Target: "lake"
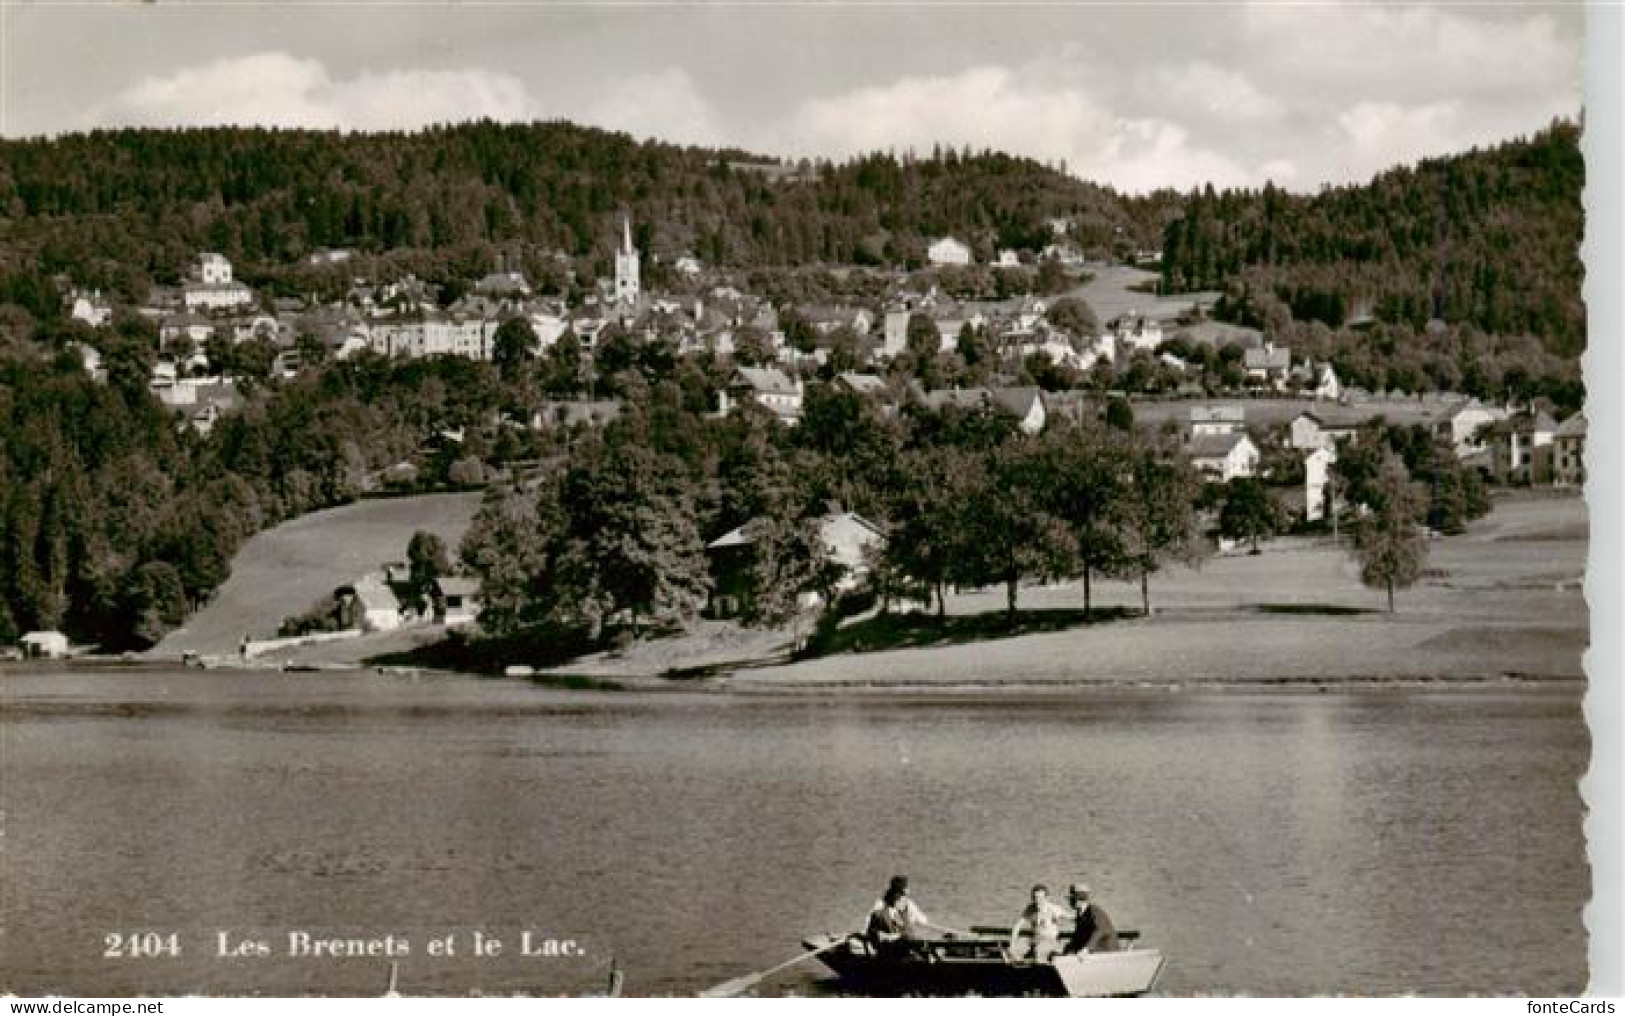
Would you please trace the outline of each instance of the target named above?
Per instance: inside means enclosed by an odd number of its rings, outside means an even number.
[[[1571,996],[1588,981],[1582,909],[1591,892],[1577,785],[1590,751],[1578,684],[1359,689],[1325,692],[1107,690],[1045,695],[799,697],[567,692],[472,677],[133,669],[12,671],[1,674],[0,988],[26,994],[378,994],[391,962],[384,957],[287,956],[290,936],[407,942],[398,983],[404,994],[578,993],[600,988],[612,956],[624,968],[627,994],[686,994],[797,955],[803,935],[856,928],[892,874],[908,874],[916,902],[939,923],[1010,923],[1034,882],[1088,881],[1109,914],[1167,953],[1164,994],[1478,993]],[[764,994],[827,992],[822,967],[808,962],[766,982]],[[474,933],[503,943],[498,955],[470,956]],[[155,955],[110,957],[147,933]],[[520,955],[523,934],[536,953],[548,942],[581,955]],[[429,956],[429,943],[449,937],[454,956]],[[264,947],[270,956],[219,956],[226,949]]]

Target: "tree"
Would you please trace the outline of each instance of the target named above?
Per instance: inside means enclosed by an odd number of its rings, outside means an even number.
[[[1126,399],[1119,396],[1112,396],[1108,400],[1105,412],[1105,422],[1108,426],[1118,430],[1128,432],[1133,430],[1134,424],[1134,415],[1132,407]]]
[[[1123,558],[1128,567],[1139,576],[1143,613],[1150,615],[1148,577],[1168,562],[1196,563],[1200,561],[1203,546],[1194,508],[1199,482],[1186,465],[1176,460],[1164,462],[1148,449],[1137,455],[1130,478],[1124,487],[1122,510]]]
[[[1255,477],[1238,477],[1230,482],[1219,519],[1221,533],[1228,538],[1249,542],[1253,554],[1260,554],[1260,541],[1276,534],[1282,524],[1282,511],[1263,483]]]
[[[1081,298],[1068,296],[1056,300],[1045,313],[1046,320],[1054,327],[1079,339],[1089,339],[1097,335],[1100,329],[1097,316],[1091,306]]]
[[[595,628],[623,613],[630,618],[633,637],[639,636],[643,619],[678,620],[693,616],[704,602],[709,583],[708,566],[695,512],[689,478],[679,461],[656,452],[632,438],[612,432],[609,438],[584,446],[564,475],[561,491],[569,543],[562,560],[587,623]]]
[[[446,547],[439,535],[419,529],[410,539],[407,550],[409,574],[408,580],[409,594],[420,610],[427,606],[433,593],[434,582],[450,572],[450,566]]]
[[[184,622],[188,606],[181,578],[172,565],[162,561],[149,561],[136,568],[127,578],[123,594],[123,606],[131,620],[130,632],[141,643],[148,646],[154,645],[166,634]]]
[[[459,557],[467,571],[480,578],[481,599],[480,626],[493,635],[504,635],[553,616],[556,608],[553,561],[564,543],[563,519],[555,487],[545,486],[533,492],[523,494],[496,487],[481,505],[459,547]]]
[[[529,319],[522,316],[513,316],[502,322],[498,327],[493,337],[492,359],[504,381],[511,383],[517,380],[535,357],[538,340]]]
[[[910,453],[903,469],[904,482],[892,507],[892,528],[883,554],[889,574],[902,577],[905,590],[911,585],[923,592],[927,606],[934,594],[939,622],[945,617],[946,588],[953,579],[962,554],[964,531],[960,521],[973,488],[980,482],[974,458],[958,448],[944,447]]]
[[[1071,525],[1076,543],[1077,561],[1083,580],[1085,618],[1092,611],[1092,580],[1095,575],[1112,575],[1121,570],[1123,548],[1118,521],[1127,456],[1118,436],[1091,426],[1061,434],[1051,452],[1059,460],[1052,472],[1052,511]]]
[[[1057,478],[1051,473],[1058,461],[1042,448],[1004,446],[992,451],[977,483],[957,520],[961,534],[956,575],[970,585],[1001,583],[1006,587],[1006,614],[1012,621],[1016,618],[1019,586],[1024,578],[1055,579],[1067,574],[1076,555],[1076,538],[1067,523],[1049,510],[1052,500],[1049,493]]]
[[[1369,513],[1358,519],[1354,525],[1351,552],[1361,568],[1361,582],[1369,587],[1386,589],[1388,612],[1393,613],[1395,589],[1410,587],[1419,577],[1428,552],[1427,537],[1416,520],[1425,505],[1399,459],[1391,455],[1385,459],[1370,493]]]

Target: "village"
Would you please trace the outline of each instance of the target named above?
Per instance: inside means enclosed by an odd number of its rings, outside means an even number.
[[[1486,482],[1509,487],[1574,487],[1584,483],[1585,419],[1579,412],[1557,424],[1548,401],[1495,405],[1447,392],[1369,392],[1343,385],[1332,363],[1299,356],[1258,331],[1211,319],[1216,293],[1163,297],[1150,292],[1158,251],[1135,251],[1125,266],[1085,261],[1063,218],[1050,221],[1054,242],[1037,252],[999,251],[987,270],[1020,273],[1030,289],[1035,261],[1063,285],[1046,297],[1028,292],[1001,300],[955,299],[938,288],[938,275],[977,268],[970,245],[948,236],[929,244],[923,271],[895,275],[884,300],[780,305],[738,289],[732,277],[682,254],[661,274],[683,281],[682,292],[651,291],[643,285],[642,260],[625,218],[613,267],[578,306],[535,293],[521,271],[502,271],[471,281],[465,294],[443,307],[434,288],[410,275],[379,284],[355,277],[343,302],[261,297],[237,278],[223,254],[201,253],[181,287],[156,289],[136,313],[155,323],[160,346],[149,390],[201,439],[245,402],[241,379],[220,369],[224,351],[251,344],[266,354],[264,385],[290,382],[311,366],[369,355],[395,361],[447,356],[487,362],[500,358],[499,331],[520,322],[526,360],[540,360],[562,342],[576,342],[589,382],[602,337],[614,331],[732,366],[725,385],[712,392],[712,415],[721,418],[749,407],[788,428],[798,425],[810,390],[823,386],[853,395],[888,417],[911,405],[931,412],[997,413],[1025,435],[1041,434],[1051,420],[1076,422],[1116,414],[1175,438],[1183,456],[1205,482],[1219,487],[1251,478],[1268,484],[1290,527],[1324,527],[1341,510],[1332,467],[1367,424],[1420,425]],[[447,575],[409,593],[399,561],[381,561],[336,589],[333,604],[315,604],[316,621],[287,618],[280,631],[244,634],[239,653],[243,660],[292,646],[418,626],[465,627],[478,621],[480,586],[472,577]],[[368,482],[379,494],[478,485],[501,474],[458,460],[468,427],[435,427],[419,453],[376,472]],[[524,417],[493,415],[489,429],[539,432],[601,427],[622,415],[623,399],[590,391],[546,398]],[[864,577],[884,527],[836,505],[819,522],[826,551],[850,590]],[[707,611],[712,617],[738,613],[750,566],[748,526],[706,538],[714,586]],[[996,359],[980,383],[930,387],[932,361],[960,366],[982,348]],[[92,330],[110,326],[115,310],[100,294],[67,287],[67,312]],[[25,655],[54,656],[72,652],[59,632],[35,632],[20,644]],[[92,343],[74,346],[92,376],[106,375]],[[309,260],[330,269],[350,262],[352,251],[322,251]],[[1219,553],[1237,549],[1210,515],[1205,526]],[[1093,304],[1111,315],[1098,325]]]

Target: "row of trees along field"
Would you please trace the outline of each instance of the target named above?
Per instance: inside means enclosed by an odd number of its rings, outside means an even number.
[[[816,526],[834,503],[878,522],[887,535],[884,550],[870,561],[867,593],[883,610],[900,601],[933,603],[940,619],[951,587],[1001,587],[1008,615],[1015,616],[1024,583],[1076,578],[1084,617],[1093,607],[1093,584],[1101,578],[1136,581],[1148,612],[1151,576],[1169,565],[1198,565],[1207,547],[1200,520],[1220,488],[1203,486],[1168,435],[1056,418],[1039,436],[1021,434],[1012,418],[995,411],[927,411],[911,405],[894,417],[849,391],[813,385],[801,425],[787,429],[754,407],[722,420],[694,416],[656,388],[605,429],[579,433],[540,483],[492,491],[460,548],[462,564],[482,581],[482,627],[502,637],[536,626],[575,630],[594,640],[680,622],[702,609],[712,580],[705,542],[743,525],[751,539],[751,599],[744,608],[747,622],[773,626],[793,619],[802,594],[817,592],[830,605],[839,575],[825,560]],[[1392,539],[1362,538],[1357,544],[1373,584],[1409,585],[1420,567],[1421,525],[1433,504],[1380,433],[1367,450],[1352,455],[1343,488],[1371,505],[1397,505],[1384,519]],[[1273,533],[1282,520],[1267,491],[1245,482],[1216,498],[1230,516],[1224,527],[1255,538]],[[1458,472],[1445,450],[1425,452],[1440,475]],[[1263,521],[1225,502],[1263,497]],[[1367,549],[1381,546],[1387,559],[1366,561]]]
[[[1584,166],[1577,124],[1559,120],[1532,138],[1390,170],[1363,185],[1328,188],[1315,195],[1294,195],[1267,184],[1262,190],[1193,191],[1163,236],[1162,283],[1169,292],[1212,288],[1227,291],[1217,313],[1332,360],[1347,382],[1374,388],[1466,390],[1481,395],[1547,395],[1571,409],[1581,404],[1579,358],[1585,347],[1585,309],[1581,298]]]

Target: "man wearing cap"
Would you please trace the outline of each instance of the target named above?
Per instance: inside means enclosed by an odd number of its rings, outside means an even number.
[[[1118,941],[1115,928],[1109,916],[1097,903],[1092,902],[1089,887],[1082,883],[1075,883],[1070,887],[1069,898],[1073,911],[1075,926],[1064,950],[1067,954],[1090,952],[1109,952],[1118,950]]]

